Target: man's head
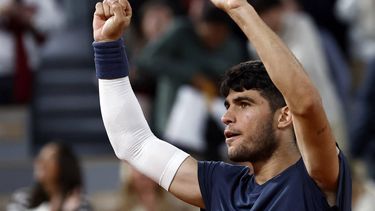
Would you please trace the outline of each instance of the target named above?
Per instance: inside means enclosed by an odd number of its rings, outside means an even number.
[[[271,110],[274,111],[286,105],[284,98],[280,92],[271,80],[262,62],[258,60],[254,61],[250,61],[241,63],[233,67],[228,71],[227,71],[221,84],[220,91],[222,96],[227,97],[231,90],[238,92],[241,92],[247,90],[255,90],[259,91],[262,96],[267,99],[270,105]]]
[[[227,126],[225,130],[226,142],[228,146],[228,154],[230,159],[237,162],[243,162],[247,161],[254,162],[267,160],[277,148],[279,144],[276,139],[276,131],[280,120],[281,110],[286,108],[285,100],[280,92],[273,83],[268,75],[262,62],[258,61],[252,61],[239,64],[230,69],[226,74],[221,86],[221,94],[226,97],[225,104],[227,111],[223,116],[222,120]]]

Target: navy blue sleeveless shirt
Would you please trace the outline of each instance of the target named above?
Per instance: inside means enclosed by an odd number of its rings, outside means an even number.
[[[222,162],[213,162],[203,161],[198,163],[198,171],[199,183],[202,195],[207,211],[250,211],[268,211],[272,210],[283,211],[324,211],[328,210],[351,211],[351,179],[349,167],[343,154],[339,152],[340,168],[338,188],[336,199],[336,206],[330,208],[324,194],[313,180],[308,174],[302,159],[262,185],[258,185],[255,181],[255,176],[249,173],[249,167],[232,165]]]

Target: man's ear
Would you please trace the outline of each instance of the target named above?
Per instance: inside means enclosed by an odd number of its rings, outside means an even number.
[[[278,118],[278,122],[277,127],[281,129],[288,127],[292,125],[292,115],[288,107],[289,106],[285,106],[281,108],[280,111]]]

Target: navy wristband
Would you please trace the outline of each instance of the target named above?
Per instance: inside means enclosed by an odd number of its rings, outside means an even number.
[[[91,45],[93,45],[95,57],[96,75],[99,79],[113,79],[125,77],[129,75],[129,68],[128,61],[123,43],[123,38],[118,40],[109,42],[95,42]]]

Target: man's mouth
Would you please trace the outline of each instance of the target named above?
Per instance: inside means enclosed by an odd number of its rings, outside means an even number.
[[[234,141],[240,134],[241,133],[234,131],[230,130],[226,130],[224,131],[224,135],[226,138],[226,142],[227,144]]]

